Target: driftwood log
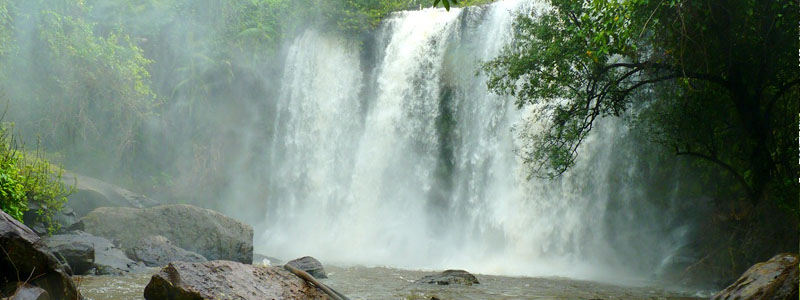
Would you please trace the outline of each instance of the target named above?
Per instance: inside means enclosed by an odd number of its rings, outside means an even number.
[[[289,271],[308,282],[309,282],[318,288],[329,296],[335,300],[350,300],[350,299],[338,292],[334,290],[322,283],[306,272],[302,270],[296,268],[290,265],[286,264],[283,268]]]

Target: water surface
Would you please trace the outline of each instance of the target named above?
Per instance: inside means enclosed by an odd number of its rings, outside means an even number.
[[[454,299],[491,299],[495,300],[514,299],[603,299],[607,300],[618,299],[700,299],[688,293],[648,287],[625,287],[587,281],[574,280],[563,278],[541,278],[476,275],[481,284],[472,286],[442,286],[413,284],[414,280],[437,272],[405,270],[381,267],[326,267],[329,278],[321,281],[354,300],[359,299],[429,299],[433,296],[443,300]],[[149,272],[123,276],[88,276],[79,278],[80,289],[84,296],[94,300],[143,300],[143,291],[151,276],[158,269],[151,269]]]

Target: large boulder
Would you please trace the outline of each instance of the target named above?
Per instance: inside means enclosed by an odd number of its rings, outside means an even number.
[[[289,265],[306,272],[316,278],[322,279],[327,278],[327,276],[322,264],[318,260],[314,258],[309,256],[305,256],[288,262],[287,265]]]
[[[84,275],[88,274],[90,270],[94,269],[95,255],[94,245],[91,243],[79,238],[66,238],[60,234],[48,237],[44,237],[44,241],[57,258],[69,265],[72,271],[76,275]],[[74,236],[70,234],[68,237]]]
[[[182,262],[203,262],[207,261],[202,255],[179,248],[174,245],[165,237],[158,235],[154,236],[149,236],[142,239],[132,248],[128,255],[133,259],[142,262],[149,267],[164,266],[171,262],[181,261]]]
[[[280,268],[248,265],[230,261],[212,261],[203,263],[197,263],[175,262],[168,265],[152,277],[144,292],[145,300],[173,300],[196,299],[217,300],[238,299],[243,300],[282,299],[291,300],[298,299],[327,299],[325,294],[296,276]]]
[[[66,185],[74,185],[75,189],[73,193],[68,196],[67,206],[74,210],[78,217],[84,216],[93,210],[99,207],[127,207],[140,208],[156,206],[158,202],[147,197],[94,178],[69,172],[65,172],[62,176],[62,182]]]
[[[722,291],[713,296],[711,300],[759,300],[763,299],[768,300],[793,300],[798,299],[798,255],[794,254],[785,253],[777,255],[765,262],[758,263],[751,267],[734,283]]]
[[[118,241],[126,251],[132,250],[140,240],[148,236],[159,235],[163,236],[179,247],[199,254],[210,260],[230,260],[245,263],[252,263],[253,244],[253,228],[248,225],[213,211],[188,205],[166,205],[141,209],[121,207],[106,207],[98,208],[82,218],[85,230],[89,233]]]
[[[48,292],[51,299],[58,300],[79,300],[79,294],[73,282],[69,277],[65,269],[47,247],[32,230],[4,212],[0,211],[0,245],[4,252],[0,257],[0,283],[23,282],[30,278],[29,283]]]
[[[83,232],[73,232],[75,233],[54,235],[45,239],[45,243],[53,250],[65,258],[72,268],[73,272],[77,275],[122,275],[143,270],[144,266],[143,264],[132,260],[120,249],[115,246],[112,242],[105,238],[96,236]],[[88,253],[80,250],[87,246],[92,248],[93,257],[80,256],[81,253]]]
[[[479,282],[475,276],[466,271],[462,270],[447,270],[439,274],[428,275],[416,281],[415,283],[420,284],[450,285],[465,285],[470,286],[474,284],[479,284]]]

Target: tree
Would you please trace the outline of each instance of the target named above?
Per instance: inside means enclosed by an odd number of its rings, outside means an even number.
[[[522,156],[532,166],[534,175],[552,177],[562,174],[574,163],[578,148],[599,117],[620,115],[633,109],[649,128],[653,138],[672,149],[676,154],[694,157],[720,168],[737,181],[753,206],[770,195],[781,202],[796,208],[797,184],[797,119],[799,108],[800,70],[797,59],[798,13],[796,0],[767,1],[741,0],[693,1],[670,0],[581,1],[552,0],[548,9],[520,14],[515,23],[515,39],[499,57],[484,66],[490,75],[489,88],[498,93],[516,96],[518,106],[535,105],[549,117],[545,130],[534,138],[533,147]]]
[[[493,1],[495,0],[434,0],[433,5],[434,7],[438,6],[439,3],[443,3],[442,4],[447,11],[449,11],[451,6],[464,6],[479,5],[488,3]]]

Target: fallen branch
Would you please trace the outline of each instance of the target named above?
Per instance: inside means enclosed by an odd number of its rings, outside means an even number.
[[[320,282],[311,276],[311,275],[304,271],[296,268],[286,263],[283,268],[294,274],[308,282],[312,283],[315,286],[321,290],[334,300],[351,300],[343,295]]]

